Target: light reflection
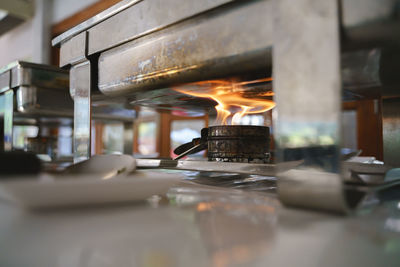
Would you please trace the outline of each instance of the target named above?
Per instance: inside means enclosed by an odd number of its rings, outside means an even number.
[[[243,245],[237,245],[239,246],[234,246],[231,248],[220,250],[215,252],[212,258],[213,264],[213,266],[218,267],[224,267],[229,266],[233,264],[243,264],[249,261],[257,255],[257,254],[261,252],[259,251],[261,246],[259,248],[251,247]]]
[[[324,146],[335,145],[336,140],[335,137],[337,134],[337,127],[334,123],[328,122],[306,122],[301,120],[295,121],[287,119],[287,123],[282,123],[282,119],[277,126],[280,137],[277,141],[281,147],[291,148],[311,146],[312,145],[320,145]]]
[[[169,75],[175,74],[181,72],[185,72],[194,69],[196,69],[200,66],[196,65],[191,65],[193,66],[181,67],[173,67],[164,69],[160,71],[150,72],[143,74],[139,74],[133,77],[128,78],[127,77],[126,82],[133,80],[137,83],[138,82],[143,82],[143,81],[155,79]]]
[[[276,208],[269,203],[261,200],[256,201],[252,203],[246,201],[246,199],[227,198],[227,199],[204,201],[197,203],[196,208],[196,222],[198,223],[201,235],[210,253],[212,266],[216,267],[237,266],[235,265],[251,266],[251,263],[259,258],[265,256],[274,240],[274,227],[277,221]],[[258,198],[254,194],[253,198]]]
[[[107,180],[113,177],[118,173],[115,172],[111,172],[103,176],[102,180]]]
[[[207,211],[218,208],[227,211],[235,211],[246,210],[247,212],[254,211],[270,213],[274,213],[276,209],[272,206],[266,205],[254,205],[256,206],[245,204],[241,204],[237,203],[233,204],[220,202],[201,202],[197,204],[196,209],[197,211],[202,212]]]

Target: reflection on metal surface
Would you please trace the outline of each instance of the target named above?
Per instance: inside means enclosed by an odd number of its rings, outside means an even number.
[[[75,66],[71,70],[71,79],[70,90],[74,92],[74,145],[73,143],[74,151],[74,162],[76,163],[89,158],[91,151],[91,144],[90,140],[91,134],[91,99],[90,95],[91,91],[91,84],[90,61],[85,62]]]
[[[314,170],[316,169],[309,169],[307,170],[290,170],[279,175],[278,182],[278,192],[279,198],[284,204],[308,208],[333,211],[342,213],[347,211],[347,205],[344,193],[343,183],[338,174]]]
[[[51,89],[41,88],[33,86],[20,86],[16,92],[17,107],[18,112],[25,114],[37,116],[48,116],[73,117],[73,102],[68,92],[68,86],[62,91],[55,90],[54,88]]]
[[[14,100],[14,93],[11,89],[0,96],[1,100],[0,101],[1,106],[0,107],[2,109],[0,112],[0,116],[2,116],[2,120],[0,120],[3,124],[0,128],[2,131],[3,139],[1,143],[3,143],[3,147],[1,149],[0,147],[0,151],[4,150],[5,151],[12,151],[13,123]]]
[[[291,148],[298,148],[312,146],[323,146],[338,145],[336,136],[338,132],[338,124],[334,122],[327,122],[321,119],[321,121],[307,122],[307,118],[302,118],[297,120],[293,118],[281,118],[285,115],[278,115],[282,121],[278,123],[279,136],[275,139],[278,144],[282,147]],[[298,121],[300,120],[304,120],[304,122]]]
[[[191,183],[177,187],[173,187],[168,191],[167,195],[171,202],[179,206],[195,206],[197,211],[203,212],[206,211],[226,212],[233,216],[244,217],[243,214],[250,214],[260,222],[262,221],[275,222],[276,218],[276,211],[279,206],[279,202],[274,197],[254,192],[209,186],[197,185]]]
[[[275,199],[260,194],[238,190],[226,189],[221,189],[213,187],[197,186],[179,187],[170,189],[168,196],[171,202],[183,207],[194,207],[195,211],[195,222],[199,228],[201,238],[205,244],[210,254],[210,259],[213,266],[220,267],[236,265],[250,266],[262,257],[268,252],[274,241],[276,232],[274,230],[277,224],[277,209],[279,205]]]
[[[245,190],[256,191],[266,193],[276,193],[277,186],[277,182],[276,177],[268,176],[252,175],[229,173],[207,172],[203,172],[187,171],[185,174],[187,180],[192,181],[198,184],[208,185],[221,187],[239,189]]]
[[[197,212],[195,216],[203,241],[206,243],[211,255],[212,265],[216,267],[222,267],[236,265],[243,265],[250,266],[258,259],[266,254],[274,241],[275,237],[274,231],[276,220],[275,207],[261,204],[257,205],[235,203],[233,204],[214,201],[202,202],[198,203],[196,208]]]
[[[279,163],[278,165],[274,164],[241,163],[229,162],[213,162],[209,161],[189,160],[175,160],[153,159],[136,159],[138,168],[157,168],[172,169],[189,170],[196,171],[232,173],[250,174],[266,176],[275,176],[278,170],[283,171],[289,170],[296,167],[303,163],[303,161],[296,161]]]
[[[342,176],[344,181],[351,183],[362,183],[370,185],[376,185],[381,184],[385,182],[385,176],[392,167],[381,163],[373,163],[375,162],[368,163],[354,162],[350,161],[346,161],[342,163]]]
[[[399,266],[400,234],[384,226],[390,218],[388,225],[394,226],[400,215],[399,209],[388,209],[386,205],[380,205],[371,209],[364,210],[356,215],[346,218],[321,213],[285,208],[272,198],[256,196],[230,189],[217,191],[212,198],[194,200],[196,193],[182,190],[177,194],[181,196],[186,195],[189,202],[183,203],[182,197],[176,205],[171,195],[171,204],[160,204],[156,209],[146,202],[129,205],[53,210],[46,212],[28,212],[21,215],[21,211],[16,206],[0,202],[1,248],[0,260],[10,265],[40,267],[44,266],[61,265],[108,266],[153,266],[180,266],[184,267],[225,266],[294,266],[302,267],[323,266]],[[21,247],[35,248],[30,253],[21,253]],[[199,194],[210,195],[212,190],[198,190]],[[51,254],[48,246],[37,246],[38,243],[51,245]]]

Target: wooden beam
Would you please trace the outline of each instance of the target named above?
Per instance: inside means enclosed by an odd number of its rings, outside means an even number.
[[[358,105],[358,101],[353,101],[349,102],[343,102],[342,105],[342,109],[345,110],[357,110]]]
[[[170,139],[171,127],[171,115],[169,111],[163,111],[159,112],[160,115],[159,119],[157,137],[157,142],[156,149],[158,153],[159,151],[159,157],[162,158],[168,158],[170,157],[171,143]]]
[[[103,138],[104,128],[104,124],[100,122],[96,121],[95,120],[94,126],[95,124],[95,148],[94,152],[97,156],[97,154],[102,154],[104,150]]]
[[[380,101],[371,99],[365,99],[349,102],[345,102],[342,104],[343,110],[355,110],[357,114],[357,147],[362,150],[361,156],[374,156],[379,160],[383,160],[383,148],[382,125],[381,106]]]
[[[374,156],[381,161],[383,158],[383,151],[382,128],[380,106],[375,100],[366,99],[358,102],[357,111],[357,132],[358,146],[362,151],[361,155],[366,156]]]

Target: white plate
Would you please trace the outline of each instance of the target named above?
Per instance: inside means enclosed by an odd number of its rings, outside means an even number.
[[[168,173],[153,171],[138,171],[125,177],[118,177],[105,180],[100,179],[95,176],[82,175],[66,176],[59,178],[53,178],[56,176],[45,176],[40,178],[4,180],[0,182],[0,198],[15,202],[27,208],[47,208],[65,206],[70,206],[126,202],[144,200],[154,195],[160,195],[165,194],[170,187],[178,183],[183,177],[177,173]]]

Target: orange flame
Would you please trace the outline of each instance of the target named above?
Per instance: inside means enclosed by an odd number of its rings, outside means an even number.
[[[221,80],[204,81],[188,84],[174,90],[181,93],[197,97],[213,99],[218,104],[215,106],[217,113],[217,123],[224,125],[228,124],[228,119],[231,118],[231,124],[234,125],[239,124],[242,117],[249,114],[263,113],[275,107],[275,102],[271,100],[261,98],[273,96],[273,91],[264,92],[257,94],[257,98],[247,98],[243,96],[246,91],[245,87],[251,84],[272,81],[272,78],[265,78],[257,80],[241,82],[237,82]],[[185,86],[188,89],[184,89]]]

